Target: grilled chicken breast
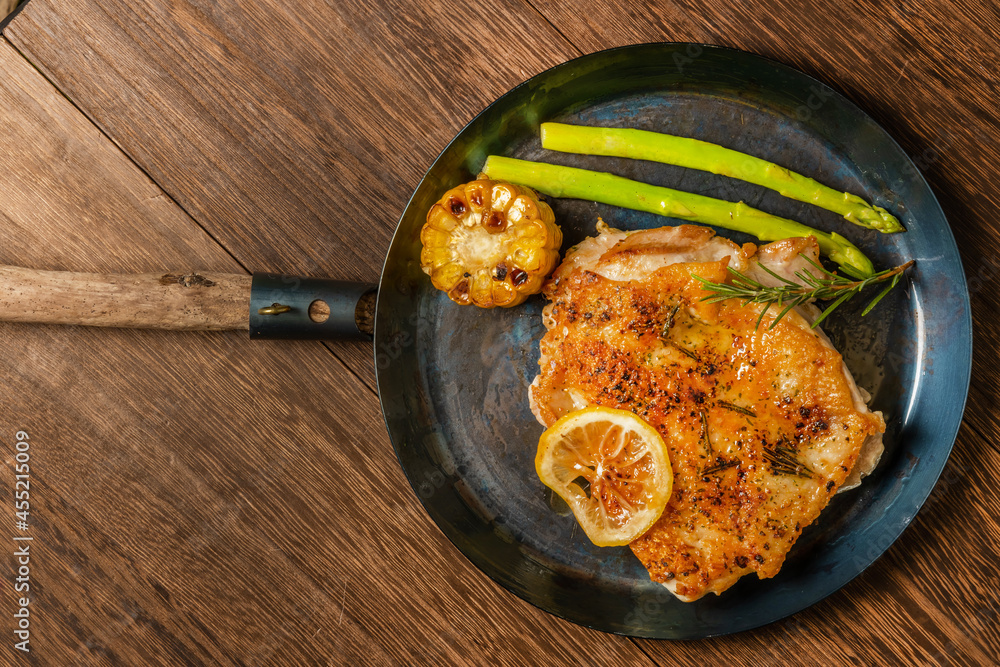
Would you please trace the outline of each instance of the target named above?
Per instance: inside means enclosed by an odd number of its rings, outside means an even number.
[[[630,410],[654,426],[667,442],[674,473],[674,492],[660,520],[630,547],[652,576],[683,601],[693,601],[710,592],[721,593],[751,571],[761,578],[774,577],[802,530],[814,520],[837,490],[854,484],[878,462],[885,425],[879,413],[869,411],[864,395],[824,333],[808,327],[819,311],[811,306],[789,312],[772,330],[768,328],[776,312],[766,314],[760,327],[756,326],[761,306],[731,300],[709,305],[697,276],[719,283],[727,279],[727,264],[763,283],[777,282],[760,264],[785,277],[808,267],[802,254],[818,261],[818,249],[813,238],[784,240],[759,248],[750,243],[740,247],[705,228],[687,225],[628,233],[599,224],[599,234],[572,249],[544,287],[550,302],[542,312],[547,331],[541,342],[540,372],[530,387],[531,410],[545,427],[567,413],[593,404]]]

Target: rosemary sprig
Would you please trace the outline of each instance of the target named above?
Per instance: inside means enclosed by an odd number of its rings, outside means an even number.
[[[702,410],[699,414],[701,420],[703,437],[707,447],[708,454],[710,455],[714,454],[714,451],[710,437],[709,432],[707,417],[706,413]]]
[[[659,335],[660,340],[665,341],[669,340],[669,333],[674,324],[676,315],[680,308],[681,304],[677,303],[668,314],[663,326]]]
[[[673,347],[686,356],[698,363],[702,360],[693,352],[687,349],[682,346],[674,344]]]
[[[739,460],[736,459],[722,460],[717,459],[717,462],[712,465],[705,467],[701,472],[701,476],[708,476],[722,471],[739,464]]]
[[[723,400],[717,400],[715,405],[751,417],[757,417],[756,413],[748,408],[743,407]]]
[[[812,471],[795,456],[795,452],[786,446],[778,444],[772,447],[765,446],[763,449],[763,456],[770,466],[773,473],[778,474],[794,475],[807,478],[812,476]]]
[[[744,304],[755,303],[765,304],[757,320],[758,327],[773,304],[782,309],[768,328],[772,328],[793,308],[814,300],[834,300],[811,325],[814,329],[837,307],[872,284],[890,282],[863,310],[862,316],[867,315],[898,283],[903,273],[914,264],[913,260],[863,279],[851,279],[829,271],[808,257],[801,256],[820,272],[819,277],[808,270],[796,271],[795,275],[801,282],[795,282],[779,275],[761,263],[757,265],[783,284],[766,286],[735,269],[726,267],[733,277],[731,283],[718,283],[693,275],[710,294],[701,300],[711,303],[732,299],[742,300]]]

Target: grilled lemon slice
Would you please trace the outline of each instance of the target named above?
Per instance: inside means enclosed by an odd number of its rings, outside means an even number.
[[[603,407],[589,407],[565,415],[543,433],[539,442],[535,463],[537,473],[542,482],[566,501],[589,539],[597,546],[618,546],[628,544],[646,532],[662,515],[672,492],[673,475],[666,444],[654,428],[631,412]]]

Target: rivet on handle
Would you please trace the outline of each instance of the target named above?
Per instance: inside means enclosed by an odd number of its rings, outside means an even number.
[[[278,303],[273,303],[271,306],[259,308],[258,310],[258,314],[263,315],[276,315],[288,312],[292,310],[291,306],[285,305]]]

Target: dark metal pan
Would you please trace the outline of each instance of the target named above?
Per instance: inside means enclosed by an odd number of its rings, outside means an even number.
[[[869,117],[830,87],[786,66],[740,51],[692,44],[651,44],[615,49],[578,58],[536,76],[502,97],[473,120],[440,155],[416,190],[403,215],[387,256],[378,299],[375,351],[379,391],[386,423],[403,469],[432,519],[471,561],[503,587],[547,611],[592,628],[642,637],[695,638],[749,629],[797,612],[839,589],[879,557],[900,534],[928,496],[944,466],[960,424],[971,370],[971,318],[964,276],[952,233],[929,186],[898,145]],[[876,472],[858,489],[838,495],[816,523],[804,532],[777,578],[763,581],[748,577],[723,594],[685,605],[652,581],[627,548],[597,548],[584,537],[572,516],[558,510],[534,472],[533,459],[541,428],[528,409],[527,387],[537,372],[541,298],[514,309],[486,311],[454,305],[419,272],[419,233],[427,209],[446,189],[475,176],[486,155],[493,153],[599,169],[641,180],[749,204],[851,238],[882,268],[917,259],[911,285],[862,321],[856,307],[840,313],[825,326],[861,386],[873,392],[873,407],[886,413],[888,448]],[[638,127],[705,139],[767,158],[839,188],[861,194],[899,215],[908,232],[889,237],[855,227],[827,212],[721,177],[649,163],[553,153],[541,150],[537,125],[547,120]],[[614,228],[635,229],[672,224],[663,218],[585,202],[553,199],[552,204],[565,236],[564,250],[593,232],[598,215]],[[740,243],[750,238],[717,230]]]
[[[383,416],[400,463],[427,512],[462,553],[504,588],[549,612],[592,628],[642,637],[696,638],[750,629],[794,613],[832,593],[863,571],[898,537],[926,499],[945,465],[961,420],[971,370],[971,322],[968,295],[956,245],[940,207],[921,175],[895,142],[869,117],[831,88],[786,66],[736,50],[691,44],[650,44],[616,49],[581,57],[538,75],[500,98],[464,128],[432,165],[403,212],[383,269],[374,316],[374,357]],[[747,577],[724,594],[685,605],[653,581],[627,548],[596,548],[584,537],[566,508],[553,500],[534,472],[533,460],[541,428],[528,409],[527,388],[537,371],[538,342],[543,333],[540,296],[512,309],[483,310],[455,305],[421,273],[419,232],[429,207],[449,188],[474,178],[487,156],[493,153],[611,171],[640,180],[737,201],[850,237],[882,268],[917,259],[909,287],[890,294],[875,315],[861,320],[858,311],[846,305],[824,325],[860,384],[873,393],[873,408],[884,412],[888,426],[883,462],[860,488],[837,496],[815,524],[805,530],[778,576],[765,582]],[[836,187],[858,193],[897,214],[909,231],[887,237],[851,225],[833,215],[754,186],[711,175],[644,162],[549,153],[539,148],[538,125],[547,120],[638,127],[705,139],[773,160]],[[171,300],[187,281],[208,280],[232,302],[206,327],[187,321],[173,328],[248,328],[255,337],[333,337],[369,335],[372,326],[364,320],[376,286],[272,276],[243,277],[175,276],[177,285],[151,275],[147,280]],[[580,201],[552,200],[565,240],[563,251],[593,232],[598,217],[623,230],[671,225],[672,220]],[[718,230],[739,243],[750,237]],[[25,309],[22,303],[6,304],[7,313]]]

